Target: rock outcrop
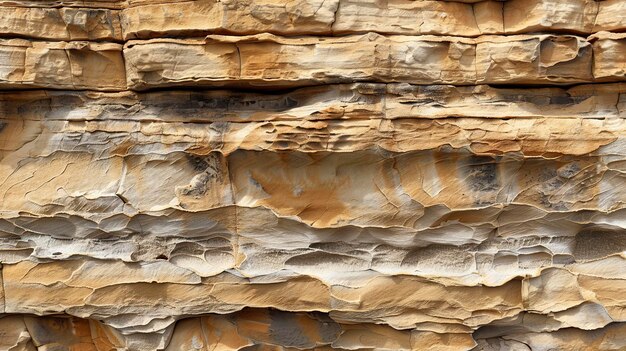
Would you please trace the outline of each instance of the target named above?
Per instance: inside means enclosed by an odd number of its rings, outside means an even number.
[[[454,0],[289,0],[92,0],[0,0],[0,351],[245,350],[626,350],[626,0]]]

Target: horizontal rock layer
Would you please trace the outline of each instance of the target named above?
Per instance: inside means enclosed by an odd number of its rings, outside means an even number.
[[[626,1],[617,0],[408,1],[333,0],[295,1],[202,0],[0,1],[0,349],[36,351],[251,350],[625,350],[626,192],[624,185],[626,133]]]
[[[323,313],[291,313],[274,310],[247,309],[241,312],[225,315],[208,315],[181,320],[167,332],[172,341],[167,347],[168,351],[196,350],[208,347],[236,350],[344,350],[369,350],[374,349],[412,350],[422,348],[433,350],[457,350],[471,344],[467,336],[460,334],[443,334],[439,333],[398,331],[384,326],[369,324],[339,324]],[[121,334],[97,321],[66,316],[45,317],[10,315],[0,318],[0,332],[4,337],[0,344],[4,349],[35,350],[36,346],[86,350],[91,351],[109,351],[118,350],[128,343],[141,346],[141,339],[133,339]],[[600,332],[581,332],[571,328],[542,334],[522,329],[505,328],[509,333],[490,334],[480,331],[485,337],[479,337],[477,350],[498,350],[503,347],[510,348],[533,345],[567,349],[580,349],[611,350],[623,345],[623,323],[613,323]]]
[[[20,37],[55,40],[82,40],[117,41],[122,40],[122,29],[118,10],[114,10],[103,8],[43,7],[39,4],[35,7],[29,7],[22,4],[4,5],[0,3],[0,37]]]
[[[35,42],[19,39],[0,40],[0,89],[23,89],[40,87],[60,89],[79,90],[89,89],[115,91],[125,89],[125,82],[124,61],[122,55],[122,48],[119,44],[82,42]]]
[[[569,88],[552,87],[531,89],[508,87],[435,85],[427,86],[404,84],[356,83],[352,84],[324,85],[297,89],[288,92],[269,94],[231,90],[176,90],[145,92],[121,92],[117,93],[33,90],[28,92],[0,92],[0,116],[3,120],[76,121],[193,122],[201,123],[220,122],[306,121],[344,121],[408,119],[496,118],[503,119],[523,118],[530,119],[608,119],[618,123],[626,110],[626,83],[582,85]]]
[[[57,40],[123,40],[141,38],[188,36],[201,36],[213,33],[248,34],[267,32],[282,35],[341,35],[368,32],[391,34],[420,35],[429,34],[473,37],[485,34],[516,34],[540,31],[551,31],[587,34],[603,31],[622,31],[626,29],[626,6],[622,0],[570,0],[566,2],[553,0],[468,1],[464,2],[395,0],[389,1],[360,0],[268,1],[231,0],[227,1],[207,0],[184,1],[48,2],[17,1],[0,1],[0,36],[20,36],[33,38]],[[57,6],[43,7],[47,4]]]
[[[599,33],[586,40],[573,36],[540,35],[499,37],[485,36],[477,39],[425,36],[383,36],[371,33],[365,35],[334,38],[287,38],[264,34],[256,36],[210,36],[203,40],[158,39],[145,41],[131,41],[122,48],[119,44],[79,42],[35,42],[16,39],[0,41],[0,89],[52,88],[56,89],[118,91],[128,88],[136,90],[177,86],[285,87],[360,81],[466,85],[483,84],[568,84],[586,82],[623,81],[626,69],[621,59],[626,55],[626,36],[622,34]],[[328,62],[329,55],[336,58]]]
[[[146,41],[132,41],[126,44],[124,54],[127,65],[127,85],[132,89],[193,85],[218,85],[287,86],[362,81],[402,82],[421,84],[452,84],[456,85],[491,84],[510,84],[575,83],[597,81],[623,81],[626,70],[620,59],[626,54],[626,34],[598,34],[588,41],[572,36],[551,36],[547,35],[497,37],[487,36],[473,39],[427,36],[418,37],[400,36],[383,37],[377,34],[336,38],[283,38],[267,35],[241,37],[211,36],[202,41],[157,39]]]
[[[42,141],[38,151],[89,150],[89,138],[97,138],[99,146],[117,155],[141,153],[156,147],[171,151],[190,151],[201,156],[216,150],[228,155],[237,149],[314,152],[349,152],[382,148],[394,152],[432,150],[440,147],[467,148],[480,155],[500,155],[506,152],[520,152],[527,156],[581,155],[595,151],[600,154],[619,152],[617,147],[607,147],[605,152],[598,148],[611,144],[618,145],[624,133],[622,117],[626,108],[625,84],[584,85],[569,89],[546,88],[527,93],[525,89],[445,86],[428,87],[399,84],[365,84],[324,86],[301,89],[281,95],[246,94],[226,91],[129,93],[25,92],[0,94],[4,107],[4,133],[10,140],[1,150],[13,152],[26,145],[20,139],[9,136],[22,134],[25,128],[39,134]],[[62,136],[77,135],[79,139]]]

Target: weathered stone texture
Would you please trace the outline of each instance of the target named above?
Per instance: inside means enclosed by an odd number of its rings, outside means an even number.
[[[0,89],[52,88],[57,89],[82,90],[86,89],[112,91],[125,89],[124,61],[122,55],[122,48],[119,44],[107,43],[96,43],[76,41],[70,42],[36,42],[18,39],[0,40]]]
[[[418,37],[402,36],[386,37],[371,33],[366,35],[331,38],[283,38],[267,35],[241,37],[211,36],[203,40],[175,40],[159,39],[141,42],[132,41],[127,44],[124,51],[127,67],[128,86],[133,89],[169,86],[236,86],[240,85],[286,87],[291,86],[359,81],[402,82],[421,84],[449,84],[462,85],[485,84],[519,84],[576,83],[596,81],[621,81],[625,74],[624,63],[619,60],[626,52],[626,35],[599,33],[593,36],[593,43],[574,36],[485,36],[475,39],[427,36]]]
[[[0,16],[3,20],[0,24],[0,35],[5,36],[28,37],[56,40],[107,40],[111,41],[122,40],[122,30],[119,17],[119,11],[106,9],[75,8],[71,7],[51,8],[11,6],[0,6]]]
[[[626,350],[626,31],[626,0],[554,0],[463,1],[399,0],[326,0],[296,1],[204,0],[0,1],[0,350],[24,351],[263,350],[525,350]]]
[[[601,31],[622,31],[626,29],[626,5],[620,0],[570,0],[566,2],[555,0],[460,1],[420,0],[393,0],[387,1],[365,0],[293,0],[285,1],[271,0],[253,1],[249,0],[139,1],[65,1],[53,2],[17,0],[5,1],[0,8],[3,17],[8,19],[0,28],[0,36],[17,35],[58,40],[111,39],[146,39],[164,36],[201,36],[215,33],[254,34],[267,32],[280,35],[338,35],[371,32],[386,34],[421,35],[429,34],[474,37],[487,34],[516,34],[544,31],[590,34]]]

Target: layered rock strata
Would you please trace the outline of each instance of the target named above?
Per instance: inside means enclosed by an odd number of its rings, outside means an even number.
[[[325,36],[373,32],[384,34],[419,35],[442,35],[472,37],[483,35],[517,34],[541,31],[580,34],[591,34],[602,31],[620,32],[626,28],[626,6],[622,0],[570,0],[566,2],[554,0],[517,0],[495,1],[467,0],[446,1],[436,0],[392,0],[386,1],[364,0],[291,0],[287,1],[267,0],[258,1],[244,0],[196,0],[192,1],[172,0],[97,0],[93,1],[1,0],[0,14],[5,21],[0,25],[0,34],[4,36],[19,36],[60,40],[111,40],[146,39],[158,37],[201,36],[217,33],[246,35],[266,32],[284,36],[313,35]]]
[[[625,350],[626,224],[626,161],[626,1],[618,0],[400,1],[337,0],[331,1],[18,1],[0,1],[0,210],[1,307],[0,346],[2,350],[542,350]]]

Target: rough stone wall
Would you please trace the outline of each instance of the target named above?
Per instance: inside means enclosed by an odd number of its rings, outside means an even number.
[[[0,351],[269,350],[626,350],[626,0],[434,0],[0,0],[0,313]]]

